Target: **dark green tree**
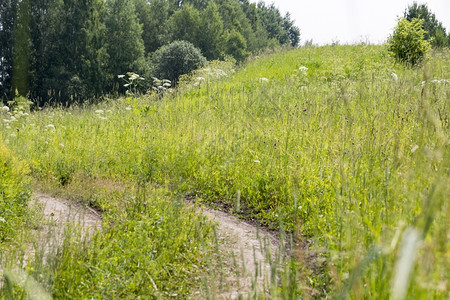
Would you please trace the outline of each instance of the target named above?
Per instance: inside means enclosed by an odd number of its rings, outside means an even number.
[[[445,29],[440,21],[438,21],[434,13],[431,12],[426,4],[419,4],[415,1],[412,5],[408,6],[404,13],[404,18],[411,22],[413,18],[418,18],[423,20],[423,28],[425,31],[425,39],[430,41],[433,47],[443,47],[449,45],[450,47],[450,44],[447,43],[448,39]]]
[[[201,26],[201,21],[200,12],[195,8],[191,5],[185,4],[181,9],[177,11],[170,17],[169,22],[169,26],[171,33],[171,37],[172,41],[182,40],[187,41],[197,46],[199,45],[200,30]]]
[[[245,40],[246,45],[246,49],[251,52],[255,52],[260,49],[258,49],[258,38],[252,28],[252,26],[244,11],[240,1],[234,0],[216,0],[218,7],[219,12],[223,21],[224,27],[224,31],[231,32],[235,31],[239,33]],[[226,40],[227,36],[223,36],[223,40]]]
[[[142,74],[145,69],[144,48],[142,36],[142,27],[138,20],[133,0],[108,0],[106,3],[107,13],[105,22],[106,26],[106,30],[107,52],[109,56],[108,65],[109,74],[108,79],[110,83],[109,89],[118,89],[123,92],[121,84],[116,75],[124,74],[131,71]]]
[[[137,15],[143,30],[142,35],[146,55],[155,51],[169,41],[169,30],[167,25],[169,17],[170,5],[169,1],[165,0],[154,0],[150,1],[144,0],[134,0]]]
[[[83,29],[83,39],[86,49],[83,49],[84,54],[82,55],[81,62],[81,72],[79,75],[84,82],[87,89],[87,97],[97,97],[105,93],[105,89],[107,82],[107,72],[106,72],[108,61],[107,49],[105,44],[106,40],[106,32],[105,19],[106,13],[105,2],[102,0],[86,0],[87,17]]]
[[[198,46],[201,50],[205,57],[209,60],[216,59],[220,58],[222,53],[221,44],[221,39],[223,32],[223,22],[218,11],[218,6],[212,1],[208,3],[208,4],[205,10],[203,10],[201,14],[200,33],[198,37]]]
[[[244,12],[251,25],[253,31],[256,37],[251,48],[256,51],[266,48],[270,45],[275,43],[271,43],[268,37],[268,34],[264,27],[263,27],[256,3],[250,3],[249,0],[241,0],[241,4]]]
[[[247,44],[245,39],[238,31],[234,30],[230,31],[225,32],[225,53],[232,56],[233,57],[239,62],[243,62],[249,55],[250,54],[247,50]]]
[[[300,32],[298,28],[294,24],[290,17],[290,14],[288,14],[284,17],[281,16],[279,9],[274,6],[274,4],[267,6],[262,2],[258,2],[258,11],[263,25],[267,32],[270,39],[276,39],[280,45],[287,45],[298,46],[300,39]]]
[[[7,101],[12,95],[12,88],[11,90],[12,82],[13,58],[14,31],[15,21],[17,16],[18,6],[18,0],[5,0],[0,2],[0,98]]]
[[[283,19],[283,23],[282,27],[287,33],[288,38],[291,46],[293,47],[297,47],[299,45],[300,41],[300,31],[299,29],[294,23],[290,16],[290,13],[286,13],[285,17]]]

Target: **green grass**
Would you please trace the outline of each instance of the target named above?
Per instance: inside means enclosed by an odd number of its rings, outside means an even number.
[[[30,196],[29,185],[31,180],[27,176],[29,171],[26,164],[16,158],[2,142],[0,144],[0,253],[2,250],[2,246],[13,242],[16,235],[27,223],[28,214],[27,207]]]
[[[205,202],[219,204],[240,215],[259,220],[263,225],[293,232],[296,245],[292,252],[297,262],[291,271],[296,280],[287,281],[287,286],[296,283],[289,294],[284,293],[288,286],[281,287],[280,297],[309,296],[317,297],[388,298],[398,288],[393,283],[402,265],[396,267],[407,239],[403,233],[410,227],[419,232],[417,255],[407,260],[413,263],[411,280],[407,285],[407,299],[448,298],[449,241],[449,204],[450,163],[449,138],[450,83],[432,80],[450,79],[450,53],[434,52],[421,67],[412,69],[394,63],[383,46],[358,45],[301,49],[269,56],[250,62],[245,68],[222,79],[208,80],[208,72],[198,72],[207,79],[200,85],[182,88],[164,97],[146,96],[110,100],[96,106],[55,109],[47,108],[23,118],[2,130],[10,148],[29,163],[34,178],[51,186],[71,186],[80,182],[134,182],[158,187],[179,197],[192,194]],[[107,212],[122,207],[120,200],[90,197],[91,204]],[[126,224],[116,229],[119,236],[127,232]],[[127,274],[126,270],[113,269],[121,274]],[[181,227],[180,237],[187,228]]]

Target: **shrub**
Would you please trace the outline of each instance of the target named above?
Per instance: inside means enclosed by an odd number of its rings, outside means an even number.
[[[394,30],[393,34],[389,38],[388,45],[388,49],[392,56],[398,61],[412,65],[415,65],[421,62],[431,47],[429,42],[424,39],[425,31],[422,26],[424,21],[420,19],[415,18],[410,21],[404,18],[401,18]]]
[[[167,79],[176,82],[180,75],[187,74],[194,70],[203,66],[206,62],[206,58],[202,55],[200,50],[190,43],[186,41],[175,41],[168,45],[162,47],[153,54],[151,60],[152,72],[154,76],[163,79]]]

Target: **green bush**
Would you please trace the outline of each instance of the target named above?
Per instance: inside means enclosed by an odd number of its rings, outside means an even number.
[[[174,82],[178,80],[179,76],[190,73],[192,71],[201,67],[206,63],[206,59],[202,54],[200,50],[190,43],[186,41],[175,41],[168,45],[162,47],[154,53],[151,59],[151,63],[153,76],[163,79],[167,79]]]
[[[420,19],[415,18],[410,21],[402,17],[399,21],[393,33],[389,38],[388,45],[388,49],[392,56],[398,61],[412,65],[416,65],[422,61],[426,54],[431,48],[430,43],[424,39],[425,31],[422,26],[424,21]]]
[[[0,142],[0,246],[5,242],[12,240],[15,234],[25,223],[27,208],[30,197],[30,193],[28,187],[28,180],[26,175],[28,172],[28,167],[22,162],[13,157],[8,149]]]

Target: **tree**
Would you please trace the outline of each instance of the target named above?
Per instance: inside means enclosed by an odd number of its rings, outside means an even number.
[[[290,19],[290,14],[286,12],[285,18],[284,16],[282,26],[285,31],[286,31],[289,42],[292,47],[296,47],[299,45],[300,41],[300,31],[298,27],[294,25],[294,21]]]
[[[107,14],[105,19],[106,29],[107,52],[109,57],[108,64],[110,89],[119,88],[122,92],[124,87],[121,87],[117,75],[132,71],[140,73],[145,69],[144,48],[142,37],[142,27],[138,20],[135,10],[134,2],[131,0],[108,0],[106,3]]]
[[[263,25],[268,34],[268,38],[277,40],[280,45],[288,44],[289,38],[288,33],[284,27],[284,21],[278,9],[272,4],[267,6],[262,2],[258,2],[258,12],[261,19]]]
[[[247,45],[246,41],[242,35],[237,31],[235,30],[231,30],[233,31],[227,31],[225,35],[225,53],[234,57],[238,62],[242,62],[243,61],[248,57],[249,53],[247,50]]]
[[[14,26],[17,14],[18,6],[18,0],[5,0],[0,2],[0,96],[3,100],[8,99],[12,96],[12,81],[13,59],[13,38]]]
[[[418,18],[424,21],[423,24],[423,28],[425,32],[424,36],[425,40],[429,40],[434,47],[441,47],[449,45],[450,47],[450,44],[447,44],[447,39],[446,30],[443,26],[441,22],[437,20],[435,14],[431,12],[426,4],[418,4],[415,2],[407,8],[404,13],[404,18],[411,22],[413,18]]]
[[[201,16],[201,20],[200,29],[201,33],[198,37],[198,46],[201,50],[205,57],[209,60],[217,59],[220,58],[222,52],[221,45],[221,39],[223,32],[223,22],[220,16],[217,5],[212,1],[208,3],[208,4],[205,10],[202,11]]]
[[[430,43],[424,39],[425,32],[423,28],[423,20],[416,18],[412,19],[410,23],[405,17],[399,20],[399,21],[388,41],[388,51],[399,61],[411,65],[415,65],[421,62],[430,48]]]
[[[182,40],[187,41],[195,45],[199,45],[199,38],[200,34],[201,22],[200,12],[195,8],[191,5],[185,3],[181,9],[177,11],[170,17],[169,21],[172,41]]]
[[[169,30],[167,25],[169,17],[169,2],[166,0],[154,0],[150,1],[144,0],[134,0],[137,16],[143,30],[142,35],[146,55],[155,51],[169,41]]]

